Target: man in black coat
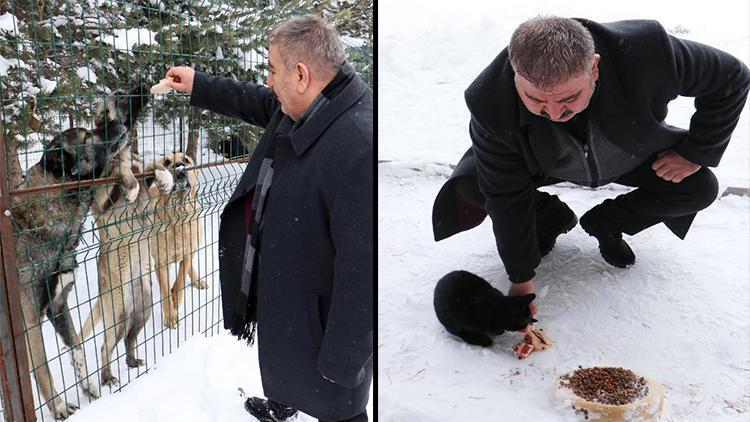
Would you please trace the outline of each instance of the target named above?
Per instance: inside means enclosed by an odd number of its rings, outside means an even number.
[[[317,16],[309,15],[285,20],[269,33],[269,87],[209,76],[186,67],[171,68],[167,74],[173,88],[191,94],[191,104],[266,128],[264,134],[222,215],[219,231],[219,256],[224,324],[233,334],[252,342],[257,324],[260,367],[264,392],[268,400],[252,397],[244,407],[260,421],[279,421],[292,417],[298,409],[325,421],[367,421],[366,410],[372,376],[373,330],[373,147],[372,92],[347,63],[340,37],[333,28]]]
[[[619,268],[634,264],[635,256],[621,234],[633,235],[661,222],[683,240],[697,212],[709,206],[718,195],[718,182],[708,167],[717,166],[740,116],[750,85],[750,73],[743,63],[719,49],[670,36],[658,22],[642,20],[624,21],[602,24],[588,20],[538,16],[519,25],[506,47],[466,90],[465,99],[471,113],[470,134],[473,143],[438,194],[433,209],[433,232],[437,241],[478,225],[489,214],[499,253],[511,282],[510,295],[534,293],[535,269],[543,256],[552,250],[557,237],[575,227],[578,218],[559,198],[536,189],[563,181],[594,187],[615,183],[638,188],[594,207],[581,217],[580,226],[597,240],[604,260]],[[687,131],[665,124],[668,103],[679,95],[695,98],[695,111]]]

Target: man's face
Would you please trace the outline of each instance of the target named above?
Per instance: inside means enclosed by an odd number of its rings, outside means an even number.
[[[294,74],[293,69],[287,69],[279,50],[277,46],[271,45],[269,48],[269,75],[267,79],[267,85],[271,87],[281,106],[283,112],[294,119],[296,117],[294,113],[296,96],[294,86]]]
[[[572,78],[549,89],[541,90],[517,73],[514,79],[517,92],[523,103],[530,112],[536,115],[544,117],[554,122],[566,122],[588,107],[590,101],[595,89],[595,83],[598,79],[598,63],[600,56],[595,54],[591,72],[584,72],[580,76]]]

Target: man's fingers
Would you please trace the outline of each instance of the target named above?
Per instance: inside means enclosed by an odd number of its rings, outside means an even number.
[[[671,165],[671,161],[667,159],[656,159],[652,165],[652,169],[658,172],[659,170],[669,166]]]
[[[529,304],[530,311],[533,317],[534,316],[536,315],[538,310],[536,304],[532,302],[532,303]]]
[[[659,167],[656,171],[656,175],[661,178],[665,178],[666,175],[674,170],[671,166],[666,165]]]
[[[671,181],[677,176],[679,172],[675,169],[670,169],[666,171],[665,171],[661,177],[660,175],[661,178],[667,181]]]

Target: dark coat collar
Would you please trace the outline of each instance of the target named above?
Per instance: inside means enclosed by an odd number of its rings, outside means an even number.
[[[354,104],[362,98],[368,86],[355,74],[344,88],[321,109],[314,113],[311,118],[289,136],[291,141],[292,146],[296,155],[301,156],[320,136],[328,127],[331,123]],[[354,68],[347,63],[342,67],[341,71],[348,76],[354,74]]]

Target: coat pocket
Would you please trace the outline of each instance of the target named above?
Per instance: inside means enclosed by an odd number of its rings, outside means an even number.
[[[307,293],[308,305],[308,314],[309,332],[311,336],[311,343],[314,350],[319,349],[322,343],[323,331],[320,314],[320,305],[319,294],[315,293]]]

